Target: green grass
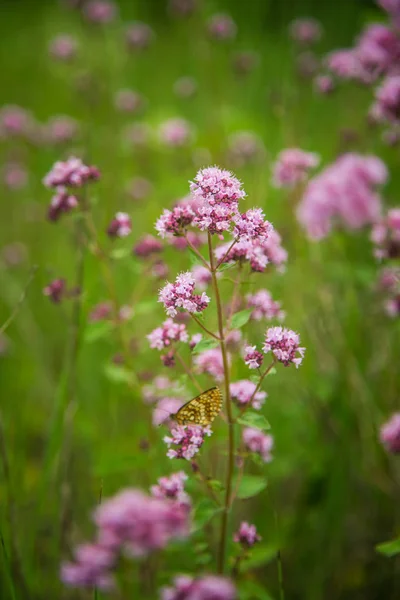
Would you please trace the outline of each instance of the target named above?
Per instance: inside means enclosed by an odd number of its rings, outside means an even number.
[[[294,50],[286,36],[286,24],[295,16],[311,14],[321,19],[326,31],[320,52],[349,44],[363,22],[380,11],[358,1],[340,2],[337,9],[329,2],[205,2],[199,14],[188,21],[168,18],[164,2],[151,2],[121,3],[122,20],[143,19],[153,26],[158,37],[148,52],[134,56],[124,54],[120,21],[103,32],[84,26],[73,12],[63,11],[52,3],[6,2],[1,25],[0,55],[3,75],[0,104],[21,104],[42,121],[55,114],[68,114],[80,120],[83,134],[75,147],[98,165],[103,177],[90,188],[96,202],[94,212],[102,244],[108,251],[112,246],[103,233],[116,210],[128,210],[134,221],[132,237],[114,246],[128,247],[144,233],[151,232],[160,212],[188,192],[188,182],[198,170],[189,151],[164,151],[154,139],[146,153],[132,152],[121,142],[121,128],[132,119],[117,114],[113,106],[113,94],[124,86],[140,91],[149,101],[143,119],[155,127],[166,118],[182,115],[193,123],[197,132],[194,147],[208,149],[213,163],[226,166],[227,136],[237,130],[250,129],[262,137],[269,157],[264,162],[235,170],[248,195],[248,207],[261,205],[282,237],[290,256],[286,273],[259,275],[259,287],[267,287],[287,311],[286,325],[299,332],[308,352],[300,370],[281,369],[267,380],[268,400],[264,409],[275,439],[274,461],[266,467],[269,489],[254,500],[239,501],[233,519],[246,518],[256,522],[265,543],[281,550],[286,599],[394,599],[398,591],[398,562],[375,553],[375,545],[399,535],[398,470],[378,443],[379,426],[399,404],[398,358],[400,350],[399,326],[383,316],[372,286],[377,272],[367,231],[354,233],[337,232],[319,244],[308,243],[295,221],[287,194],[270,187],[270,162],[283,147],[294,145],[320,153],[325,164],[341,150],[341,130],[352,128],[360,133],[351,150],[376,153],[386,161],[392,175],[385,194],[388,205],[395,204],[399,195],[398,152],[381,146],[378,133],[367,130],[364,117],[369,103],[369,90],[347,88],[326,99],[313,95],[310,84],[299,81],[294,71]],[[1,409],[9,479],[2,473],[0,489],[0,598],[82,598],[91,596],[64,590],[58,579],[59,563],[73,545],[91,535],[90,514],[102,490],[103,498],[126,486],[148,487],[160,476],[177,469],[165,456],[162,431],[149,427],[149,412],[136,388],[107,378],[105,368],[121,347],[113,334],[91,343],[85,341],[86,316],[94,304],[109,297],[100,262],[89,252],[85,257],[79,349],[76,365],[71,353],[70,301],[55,307],[42,294],[42,289],[53,276],[64,276],[72,286],[76,277],[77,254],[74,216],[51,225],[44,217],[51,195],[40,182],[55,160],[67,155],[65,150],[1,143],[1,160],[20,156],[30,170],[30,187],[20,192],[1,191],[0,232],[2,248],[17,241],[25,245],[25,258],[14,268],[0,262],[0,324],[12,314],[35,264],[39,267],[25,299],[6,334],[9,349],[0,357]],[[158,283],[147,282],[135,317],[126,326],[126,335],[136,339],[140,350],[132,358],[138,371],[160,372],[158,352],[149,350],[144,338],[165,316],[156,301]],[[210,43],[204,35],[204,19],[224,6],[238,22],[238,40],[224,47]],[[201,554],[195,546],[204,542],[202,532],[197,532],[189,550],[173,546],[162,560],[164,584],[178,571],[192,572]],[[57,65],[47,57],[47,42],[59,31],[76,34],[82,46],[77,65]],[[116,260],[113,269],[120,303],[129,303],[142,282],[134,258]],[[249,48],[260,53],[260,66],[245,79],[236,78],[230,66],[232,51]],[[277,561],[266,561],[246,580],[249,587],[256,581],[274,598],[279,598]],[[127,183],[133,176],[145,176],[155,187],[149,199],[136,205],[123,194]],[[201,453],[203,466],[212,457],[216,476],[223,471],[225,427],[217,425],[214,450]],[[192,100],[178,100],[172,92],[174,80],[187,74],[196,78],[200,90]],[[75,77],[90,72],[100,85],[90,108],[74,87]],[[189,255],[166,250],[172,276],[190,264]],[[133,563],[127,574],[125,599],[138,593],[138,570]],[[251,325],[248,336],[261,341],[259,329]],[[246,377],[246,369],[236,367],[235,377]],[[231,294],[231,283],[226,282],[223,293]],[[280,520],[280,535],[276,529],[275,510]],[[193,485],[195,502],[200,489]],[[211,380],[201,377],[205,388]]]

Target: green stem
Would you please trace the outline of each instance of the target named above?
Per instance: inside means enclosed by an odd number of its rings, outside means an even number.
[[[274,366],[276,363],[276,359],[274,359],[261,376],[257,385],[249,401],[244,407],[241,412],[242,415],[243,413],[251,405],[256,395],[259,390],[264,379],[268,374]]]
[[[219,337],[212,332],[204,326],[198,318],[192,313],[190,315],[199,326],[200,327],[209,335],[218,341],[220,341],[220,337]]]
[[[198,250],[193,246],[185,234],[185,239],[189,247],[192,251],[199,259],[203,264],[210,272],[211,269],[210,264],[207,263],[207,262]]]
[[[223,573],[225,569],[226,546],[228,529],[228,521],[231,503],[232,485],[232,481],[234,470],[234,423],[231,404],[230,389],[229,366],[224,333],[222,305],[216,274],[217,270],[214,259],[211,234],[208,231],[208,243],[212,278],[217,308],[218,327],[220,340],[220,345],[223,362],[225,390],[225,401],[228,424],[228,461],[226,477],[226,481],[224,505],[222,515],[219,547],[218,554],[218,563],[217,568],[219,573]]]
[[[216,270],[223,264],[225,260],[228,256],[234,245],[237,243],[238,239],[239,238],[235,238],[229,247],[227,251],[216,265]]]

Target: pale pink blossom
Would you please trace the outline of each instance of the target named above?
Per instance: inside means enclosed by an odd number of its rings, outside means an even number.
[[[175,317],[179,309],[185,310],[192,313],[202,312],[209,305],[210,299],[203,291],[200,295],[194,293],[195,285],[195,280],[190,272],[186,272],[178,275],[174,284],[168,283],[159,291],[159,302],[163,303],[169,317]]]
[[[272,461],[272,457],[271,452],[274,444],[273,439],[271,435],[266,434],[259,430],[254,428],[247,427],[243,429],[242,436],[246,449],[259,455],[265,463]]]
[[[267,397],[267,393],[265,391],[259,390],[254,394],[257,387],[255,383],[249,380],[240,380],[230,384],[231,399],[242,407],[248,405],[251,401],[251,406],[256,409],[259,410],[264,403]]]
[[[381,427],[380,433],[380,437],[381,441],[389,453],[390,452],[396,454],[400,453],[400,412],[398,412],[393,414],[389,420]]]
[[[298,368],[302,361],[305,353],[305,348],[300,346],[300,338],[298,334],[291,330],[279,326],[270,328],[267,330],[265,340],[263,347],[263,351],[266,353],[272,352],[276,360],[284,364],[284,366],[289,366],[292,362]]]

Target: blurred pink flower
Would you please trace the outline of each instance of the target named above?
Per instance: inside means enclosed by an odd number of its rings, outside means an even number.
[[[62,186],[81,187],[86,183],[90,181],[97,180],[100,176],[99,172],[95,166],[86,166],[80,158],[71,157],[64,162],[59,161],[54,164],[50,172],[46,176],[43,181],[44,185],[49,188]]]
[[[189,477],[182,471],[171,474],[169,477],[162,477],[158,479],[157,485],[151,486],[151,493],[153,497],[163,499],[173,500],[189,507],[191,503],[189,496],[184,490],[185,482]]]
[[[115,216],[108,227],[107,233],[111,238],[120,237],[118,238],[127,237],[131,233],[132,229],[132,224],[130,216],[126,213],[122,212],[117,212]]]
[[[208,22],[208,32],[210,36],[214,39],[219,41],[223,41],[232,40],[236,35],[237,31],[237,27],[231,16],[227,14],[221,13],[220,14],[216,14],[211,17]]]
[[[78,206],[78,198],[74,195],[70,194],[63,185],[57,188],[57,193],[53,196],[49,207],[47,215],[49,220],[55,222],[64,214],[70,213],[70,211]]]
[[[204,266],[200,265],[195,265],[191,271],[196,283],[196,287],[201,291],[206,290],[209,285],[212,281],[212,276],[210,270]]]
[[[400,124],[400,74],[387,77],[376,91],[375,96],[375,103],[371,109],[374,115],[378,117],[379,120],[390,122],[396,124]]]
[[[78,45],[76,40],[73,36],[66,34],[59,34],[54,38],[50,41],[49,48],[49,52],[52,57],[58,60],[63,61],[69,61],[75,58],[77,53]]]
[[[322,35],[322,27],[320,23],[315,19],[309,17],[307,18],[300,18],[296,19],[290,23],[289,28],[289,32],[292,39],[300,44],[307,45],[313,44],[321,39]]]
[[[212,377],[218,382],[223,380],[224,376],[224,372],[223,361],[221,352],[220,348],[215,348],[207,350],[195,355],[194,362],[196,369],[199,373],[206,373]],[[230,357],[228,354],[228,360],[230,364]]]
[[[125,32],[125,36],[126,44],[129,50],[143,50],[148,48],[154,40],[155,36],[154,32],[150,26],[142,22],[137,21],[129,24]]]
[[[280,303],[273,300],[271,295],[267,290],[263,289],[251,294],[246,295],[246,303],[248,308],[253,308],[251,319],[258,321],[265,319],[269,320],[276,319],[280,321],[284,320],[285,314],[283,310],[282,312]]]
[[[148,257],[161,252],[163,248],[162,243],[156,238],[150,234],[146,234],[140,238],[134,247],[134,253],[137,257],[144,258],[148,258]]]
[[[304,181],[307,177],[309,171],[318,166],[320,159],[318,155],[314,153],[306,152],[297,148],[289,148],[280,152],[273,167],[273,176],[272,174],[273,184],[277,187],[291,187],[300,182]]]
[[[16,162],[9,162],[4,164],[2,171],[2,176],[3,182],[6,187],[11,190],[20,190],[26,187],[29,179],[28,172],[25,167],[21,164]]]
[[[254,393],[256,389],[256,384],[249,380],[240,380],[230,384],[230,390],[232,399],[236,402],[239,407],[243,407],[247,405],[251,402],[252,407],[258,410],[264,403],[267,396],[266,391],[258,390],[252,399]]]
[[[351,229],[357,229],[378,220],[381,212],[381,197],[375,190],[376,186],[384,184],[389,176],[385,165],[377,156],[364,156],[352,153],[348,153],[341,156],[309,182],[297,210],[297,217],[311,238],[320,239],[326,236],[329,232],[335,219],[339,219],[347,227]]]
[[[75,563],[67,562],[63,563],[61,567],[61,579],[65,585],[72,587],[87,587],[92,588],[96,587],[102,590],[109,590],[113,588],[115,584],[111,571],[114,566],[116,558],[113,552],[107,548],[103,548],[101,545],[93,543],[86,543],[75,548],[74,553]]]
[[[265,434],[261,431],[257,429],[247,427],[243,429],[242,437],[244,444],[249,451],[254,453],[259,454],[264,462],[270,462],[272,459],[271,451],[274,443],[271,435]]]
[[[64,144],[73,140],[76,138],[79,132],[79,126],[77,121],[71,117],[67,116],[54,116],[45,124],[44,136],[47,141],[52,144]]]
[[[235,167],[239,167],[250,164],[263,157],[265,153],[265,148],[261,138],[254,133],[249,131],[239,131],[230,135],[228,139],[228,157],[230,161]]]
[[[136,177],[132,179],[127,187],[127,193],[133,201],[140,201],[145,199],[150,196],[153,190],[153,186],[151,182],[145,178],[141,177]]]
[[[162,143],[170,147],[181,147],[187,145],[193,139],[193,129],[190,123],[186,120],[182,118],[171,118],[162,123],[159,128],[159,136]]]
[[[61,278],[57,278],[47,285],[43,290],[43,294],[51,299],[55,303],[60,303],[63,298],[65,294],[66,288],[66,283],[65,279]]]
[[[7,105],[0,108],[0,138],[17,137],[30,138],[34,127],[34,122],[31,113],[22,107],[15,105]]]
[[[152,422],[154,426],[158,426],[165,422],[169,420],[170,416],[176,413],[182,405],[183,403],[181,399],[173,397],[163,397],[157,404],[153,411]]]
[[[385,447],[387,451],[395,454],[400,453],[400,412],[398,412],[393,414],[389,420],[381,427],[380,434],[380,439],[382,443]]]
[[[171,12],[174,16],[183,17],[187,17],[193,14],[197,10],[198,6],[198,0],[169,0],[169,8]]]
[[[245,521],[242,521],[238,530],[233,537],[234,542],[241,544],[245,548],[249,548],[253,546],[262,539],[257,532],[256,526]]]
[[[373,226],[371,232],[371,239],[375,245],[374,254],[378,259],[395,259],[400,257],[400,208],[395,207],[389,210],[386,216],[377,221]]]
[[[260,61],[260,57],[259,54],[253,51],[240,51],[235,53],[233,59],[233,67],[235,72],[239,75],[244,76],[249,74],[256,68]]]
[[[197,82],[193,77],[187,76],[186,77],[182,77],[176,80],[173,87],[174,92],[178,97],[183,98],[189,98],[194,96],[197,90]]]
[[[228,579],[220,576],[212,575],[206,575],[196,578],[181,575],[174,578],[173,583],[173,587],[164,587],[161,591],[161,600],[236,600],[238,597],[234,584]]]
[[[144,106],[144,101],[141,95],[133,90],[125,89],[121,89],[116,93],[115,100],[115,105],[117,109],[122,112],[129,113],[136,113],[141,110]]]
[[[170,346],[175,342],[187,342],[189,338],[185,325],[176,323],[171,319],[167,319],[162,325],[162,326],[155,329],[152,332],[146,336],[150,344],[150,348],[154,348],[158,350],[162,350]]]
[[[314,80],[314,86],[316,91],[324,95],[329,94],[333,92],[335,88],[335,83],[333,79],[330,75],[317,75]]]
[[[83,8],[83,12],[88,21],[98,24],[106,24],[112,22],[116,18],[117,14],[117,5],[110,0],[91,0],[85,4]]]

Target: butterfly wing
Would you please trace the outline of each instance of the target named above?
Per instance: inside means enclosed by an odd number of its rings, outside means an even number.
[[[173,417],[180,425],[197,425],[206,426],[212,423],[215,418],[219,413],[222,407],[222,394],[218,387],[213,387],[197,396],[182,406]]]

